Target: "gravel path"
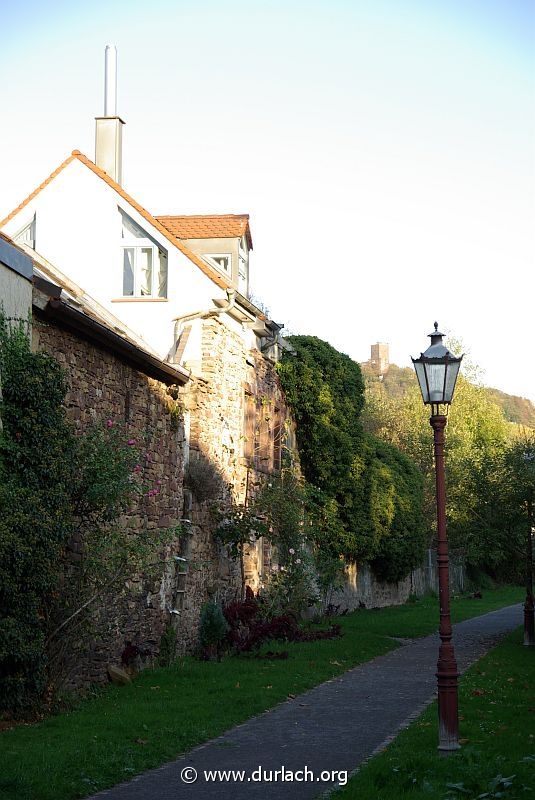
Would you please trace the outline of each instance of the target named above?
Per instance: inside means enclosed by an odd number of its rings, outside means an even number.
[[[179,800],[186,797],[198,800],[254,800],[258,798],[302,800],[317,797],[338,783],[332,772],[350,772],[393,737],[434,698],[436,686],[435,670],[438,652],[437,634],[414,640],[385,655],[361,665],[242,724],[171,762],[94,796],[91,800]],[[515,605],[454,625],[454,645],[460,672],[465,669],[522,622],[521,605]],[[244,770],[244,779],[230,777],[226,780],[210,781],[203,776],[206,770]],[[300,781],[281,780],[283,767],[287,772],[308,769],[309,773],[298,774]],[[279,772],[278,779],[259,781],[260,770]],[[328,780],[323,771],[331,773]]]

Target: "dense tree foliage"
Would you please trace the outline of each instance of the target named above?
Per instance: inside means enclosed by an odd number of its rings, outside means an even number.
[[[360,418],[364,403],[364,386],[360,366],[322,340],[307,336],[293,336],[290,340],[296,354],[285,356],[278,369],[286,396],[297,420],[297,439],[303,473],[328,524],[318,534],[332,551],[352,559],[370,562],[380,577],[395,581],[405,576],[421,557],[425,539],[421,519],[422,485],[417,468],[394,447],[364,432]]]
[[[470,479],[473,490],[461,524],[453,524],[453,533],[458,547],[469,563],[497,579],[520,582],[524,580],[527,566],[526,561],[527,540],[532,527],[535,498],[535,437],[532,431],[528,430],[513,438],[503,448],[497,449],[486,458],[471,466]]]
[[[505,393],[497,389],[489,387],[482,387],[483,393],[488,400],[492,402],[500,408],[506,420],[524,427],[535,428],[535,407],[529,399]],[[416,386],[416,380],[414,370],[408,367],[400,367],[394,364],[390,364],[385,374],[381,376],[380,380],[388,397],[392,399],[401,398]],[[468,361],[468,372],[466,358],[461,369],[470,382],[476,385],[480,385],[480,370]],[[367,385],[379,381],[377,373],[367,365],[363,365],[363,374]],[[448,344],[449,348],[459,353],[463,351],[463,347],[449,341]]]
[[[508,394],[493,388],[488,388],[487,393],[490,399],[500,406],[506,419],[511,422],[527,427],[535,429],[535,407],[529,399]]]
[[[446,429],[446,465],[448,532],[451,545],[466,561],[469,567],[485,570],[496,577],[509,578],[513,572],[510,550],[504,546],[504,536],[512,523],[500,512],[510,505],[506,464],[507,453],[518,435],[520,429],[507,420],[487,389],[461,375],[458,382]],[[366,430],[398,447],[420,468],[424,481],[424,511],[427,530],[433,532],[435,524],[435,497],[432,434],[429,424],[429,411],[423,404],[415,381],[405,383],[401,392],[396,369],[392,384],[385,379],[381,381],[369,375],[366,382],[366,405],[363,415],[363,424]],[[478,368],[468,365],[468,375],[477,381]]]

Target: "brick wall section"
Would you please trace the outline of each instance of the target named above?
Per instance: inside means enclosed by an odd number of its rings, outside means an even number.
[[[183,496],[183,458],[184,436],[182,419],[169,413],[174,402],[168,394],[167,386],[142,374],[107,351],[44,319],[34,316],[33,348],[52,354],[65,370],[70,387],[66,399],[67,414],[80,432],[96,420],[126,420],[128,433],[133,438],[144,443],[148,457],[142,460],[144,486],[152,487],[159,486],[160,494],[154,497],[145,496],[136,501],[131,511],[120,520],[121,524],[133,530],[167,528],[178,525],[182,516]],[[172,604],[175,577],[173,555],[179,552],[180,544],[178,539],[167,548],[167,565],[162,560],[162,578],[150,584],[138,577],[126,583],[122,595],[111,605],[97,610],[104,618],[106,631],[99,640],[92,643],[87,653],[77,655],[78,662],[72,681],[73,687],[106,680],[106,665],[119,662],[126,641],[149,643],[157,650],[162,632],[169,619],[168,607]]]

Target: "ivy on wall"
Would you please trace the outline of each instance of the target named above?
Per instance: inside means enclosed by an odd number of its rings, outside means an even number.
[[[72,515],[69,493],[70,465],[73,455],[73,439],[61,407],[66,388],[63,374],[58,364],[48,355],[31,353],[24,323],[12,329],[0,316],[0,369],[3,397],[0,412],[3,428],[0,438],[0,706],[20,713],[32,706],[43,691],[46,678],[45,638],[46,632],[44,602],[58,587],[58,564],[71,531]]]
[[[20,715],[33,711],[47,694],[48,698],[62,686],[69,664],[65,656],[80,645],[80,638],[98,638],[99,613],[93,613],[105,600],[111,608],[132,575],[149,577],[161,571],[160,548],[171,539],[176,530],[133,530],[117,522],[137,497],[158,495],[159,487],[143,486],[141,448],[127,434],[122,423],[111,419],[98,421],[78,436],[67,419],[63,403],[67,389],[64,372],[52,356],[31,351],[26,324],[10,325],[0,314],[0,373],[2,381],[0,448],[0,709]]]
[[[278,368],[284,391],[297,421],[297,440],[303,474],[315,493],[315,501],[328,512],[325,516],[328,524],[318,535],[324,538],[323,545],[346,558],[369,562],[380,579],[395,581],[403,578],[421,559],[425,546],[425,532],[422,521],[422,481],[416,466],[394,447],[378,440],[363,431],[360,418],[364,403],[364,385],[359,365],[324,341],[312,336],[291,336],[290,341],[295,354],[285,353]]]

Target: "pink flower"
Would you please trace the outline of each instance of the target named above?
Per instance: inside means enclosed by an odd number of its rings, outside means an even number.
[[[108,419],[106,422],[106,427],[109,428],[113,427],[114,423],[112,419]]]
[[[292,555],[296,554],[295,553],[295,549],[293,548],[289,548],[289,553]]]
[[[129,439],[127,443],[128,446],[132,446],[136,444],[136,440],[134,439]]]
[[[141,466],[140,464],[136,464],[133,471],[135,472],[133,473],[139,473],[141,470]]]

